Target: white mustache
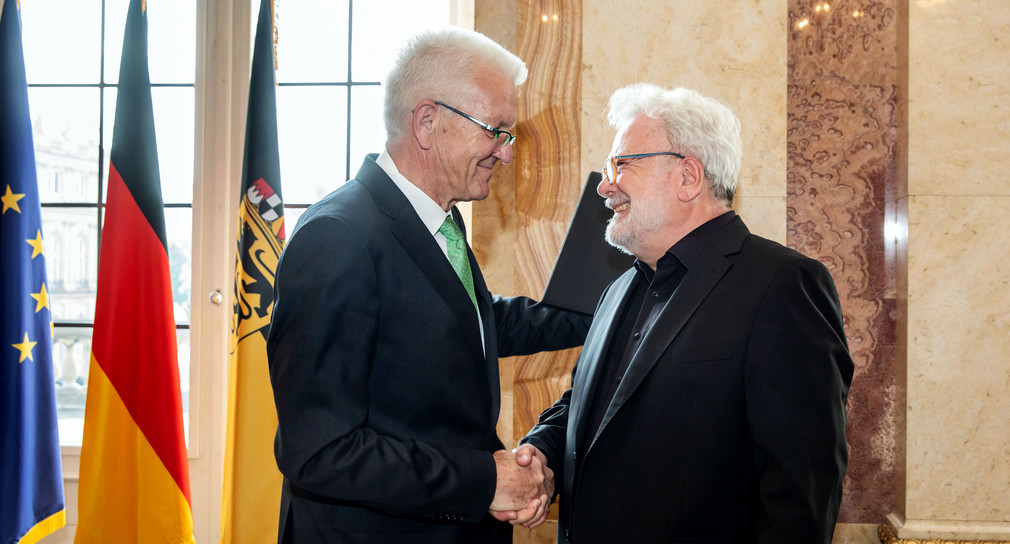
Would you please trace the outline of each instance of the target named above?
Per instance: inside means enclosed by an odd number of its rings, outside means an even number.
[[[607,198],[605,201],[605,206],[609,209],[613,210],[613,209],[622,205],[630,202],[629,198],[626,197],[622,198]]]

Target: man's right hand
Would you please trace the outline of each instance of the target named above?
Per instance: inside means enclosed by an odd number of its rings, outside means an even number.
[[[489,509],[492,515],[497,519],[530,528],[537,527],[545,521],[547,512],[554,489],[553,473],[547,465],[545,456],[533,446],[523,445],[515,452],[511,453],[501,450],[494,453],[497,472],[497,482],[495,496]]]

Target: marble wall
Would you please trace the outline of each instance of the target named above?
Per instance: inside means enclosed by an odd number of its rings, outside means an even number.
[[[474,205],[472,234],[482,269],[496,291],[540,296],[585,176],[607,155],[614,135],[603,118],[607,98],[616,88],[638,81],[694,88],[733,107],[743,124],[745,157],[736,208],[754,232],[789,245],[824,262],[832,272],[842,300],[847,336],[857,366],[849,401],[849,467],[835,543],[866,543],[889,542],[917,542],[924,538],[1010,541],[1010,419],[999,405],[1010,393],[1010,292],[1007,288],[1010,241],[1004,234],[1010,195],[1003,168],[1010,151],[1010,113],[1002,100],[1010,90],[1010,72],[1004,67],[1010,30],[1010,3],[1001,1],[903,0],[652,0],[630,4],[621,0],[476,0],[474,26],[523,56],[532,73],[521,93],[516,162],[496,174],[490,199]],[[514,443],[566,386],[578,349],[545,356],[502,361],[503,407],[499,432]],[[517,531],[516,542],[551,542],[555,526],[550,523],[536,532]]]

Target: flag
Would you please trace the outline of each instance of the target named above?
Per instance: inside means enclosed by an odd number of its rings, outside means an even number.
[[[231,355],[230,360],[227,434],[222,497],[221,542],[225,544],[276,543],[282,478],[274,459],[273,443],[277,422],[266,357],[266,338],[273,306],[273,287],[276,268],[285,237],[280,181],[273,40],[274,31],[271,0],[261,0],[252,61],[241,190],[240,194]]]
[[[0,15],[0,173],[0,267],[3,271],[0,287],[0,453],[0,543],[34,543],[65,525],[66,519],[60,448],[58,435],[52,353],[52,317],[48,294],[40,210],[19,15],[16,0],[6,0]]]
[[[107,200],[99,259],[96,306],[81,456],[78,502],[79,517],[74,543],[194,543],[187,454],[185,445],[176,340],[163,202],[161,192],[147,54],[147,17],[140,0],[130,0],[127,16],[109,167]]]

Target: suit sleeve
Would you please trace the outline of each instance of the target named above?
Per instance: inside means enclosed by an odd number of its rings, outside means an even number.
[[[848,457],[845,436],[847,394],[853,370],[844,335],[840,305],[831,277],[821,263],[811,260],[803,260],[780,271],[770,284],[761,301],[747,348],[745,391],[748,422],[753,442],[753,457],[758,480],[761,506],[758,523],[761,543],[804,542],[831,542]]]
[[[570,386],[556,402],[541,413],[536,424],[520,442],[520,444],[529,443],[541,451],[548,458],[548,465],[554,473],[556,482],[564,482],[564,459],[571,406],[572,389]],[[580,332],[581,336],[580,344],[584,342],[588,335],[588,330],[594,323],[595,314],[591,316],[569,312],[577,316],[579,320],[586,320],[584,325],[588,329],[584,332]],[[613,286],[612,282],[601,295],[596,308],[597,313]],[[578,360],[572,371],[570,383],[575,384],[579,367]],[[555,491],[560,493],[560,485]]]
[[[592,316],[539,303],[525,297],[503,298],[495,296],[494,303],[499,355],[504,356],[524,355],[537,352],[564,349],[583,345],[592,321]],[[561,481],[569,404],[571,393],[570,388],[556,403],[541,414],[538,423],[531,432],[521,443],[529,442],[545,454],[556,481]]]
[[[527,355],[544,351],[552,351],[581,346],[585,341],[587,333],[592,321],[591,315],[563,309],[538,302],[526,297],[516,297],[504,298],[495,294],[493,304],[499,357]]]
[[[287,245],[279,265],[275,285],[275,304],[268,341],[268,359],[278,418],[275,452],[278,466],[291,485],[318,501],[344,501],[395,515],[434,518],[447,511],[461,515],[465,521],[477,522],[483,518],[494,494],[496,474],[493,458],[489,452],[439,446],[418,440],[399,440],[368,429],[369,377],[373,359],[379,311],[377,293],[380,287],[364,237],[340,220],[323,217],[300,226]]]
[[[555,482],[563,482],[564,455],[572,391],[570,387],[555,403],[540,414],[538,422],[524,438],[520,440],[520,444],[529,443],[541,451],[547,458],[549,467],[554,473]],[[560,485],[555,492],[560,492]]]

